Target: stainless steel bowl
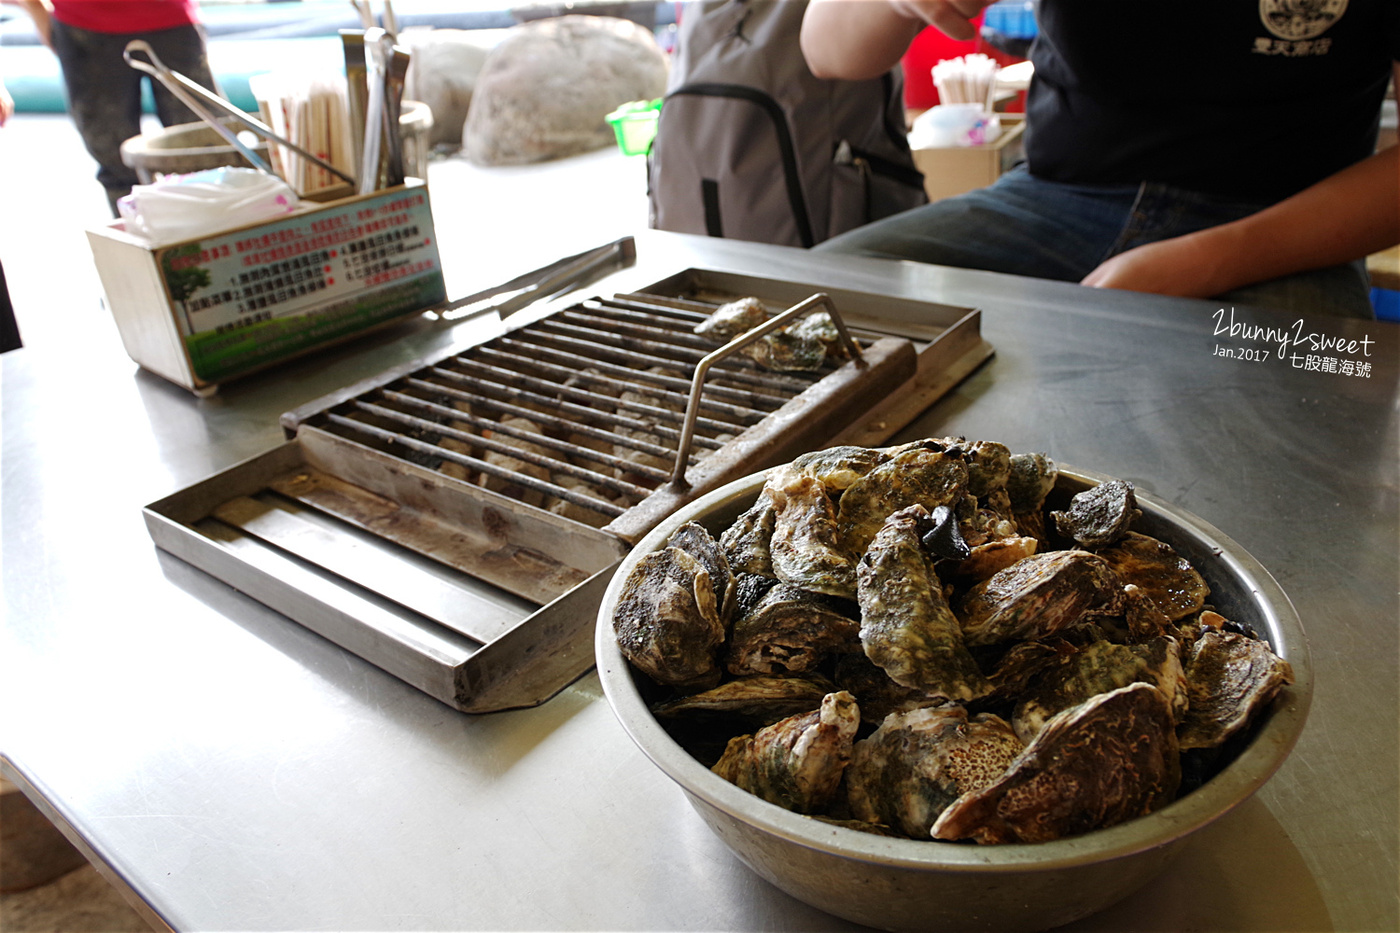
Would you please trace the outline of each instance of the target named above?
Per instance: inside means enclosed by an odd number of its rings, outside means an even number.
[[[680,524],[695,520],[717,534],[754,501],[767,474],[755,474],[727,485],[681,509],[647,535],[621,565],[601,604],[596,643],[598,670],[607,698],[620,722],[644,753],[685,792],[695,810],[750,868],[788,894],[831,914],[870,926],[892,930],[1018,931],[1047,929],[1089,915],[1129,895],[1163,869],[1189,836],[1251,796],[1285,761],[1303,727],[1312,694],[1312,675],[1304,632],[1291,603],[1267,571],[1237,544],[1198,518],[1139,492],[1140,530],[1169,543],[1200,571],[1212,588],[1211,602],[1228,618],[1251,625],[1293,668],[1295,678],[1254,729],[1254,737],[1237,758],[1201,787],[1149,816],[1077,837],[1047,843],[988,846],[881,837],[816,821],[772,805],[719,778],[675,742],[652,716],[614,637],[612,618],[622,583],[642,556],[660,548]],[[1107,477],[1063,468],[1054,495],[1063,500]]]

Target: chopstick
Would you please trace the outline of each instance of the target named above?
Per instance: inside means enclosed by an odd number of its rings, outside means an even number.
[[[247,158],[254,167],[268,174],[274,174],[268,165],[209,111],[202,104],[211,105],[237,120],[250,130],[264,138],[282,145],[352,185],[356,185],[356,179],[294,143],[277,134],[267,126],[185,76],[168,68],[158,57],[149,44],[142,40],[131,40],[122,54],[129,65],[160,80],[170,91]],[[150,59],[149,64],[133,58],[134,52],[144,52]]]

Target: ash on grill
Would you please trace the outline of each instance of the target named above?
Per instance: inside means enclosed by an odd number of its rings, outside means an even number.
[[[606,526],[670,479],[696,364],[724,342],[693,331],[718,305],[699,301],[635,294],[585,300],[536,322],[436,362],[336,406],[312,420],[319,427],[400,458],[594,527]],[[773,373],[736,354],[712,369],[699,410],[689,463],[693,465],[788,402],[839,365],[829,360],[815,373]]]

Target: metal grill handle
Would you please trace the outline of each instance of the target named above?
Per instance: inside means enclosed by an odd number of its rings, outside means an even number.
[[[841,341],[856,366],[864,368],[867,364],[856,341],[852,337],[829,295],[817,293],[739,336],[702,358],[696,365],[670,483],[673,488],[683,489],[688,486],[685,476],[691,451],[705,379],[713,365],[754,343],[775,330],[820,307],[824,307],[836,328]]]

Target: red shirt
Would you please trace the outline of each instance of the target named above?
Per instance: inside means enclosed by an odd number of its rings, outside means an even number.
[[[51,0],[53,18],[66,25],[94,32],[113,34],[125,34],[161,30],[197,23],[196,0]]]

